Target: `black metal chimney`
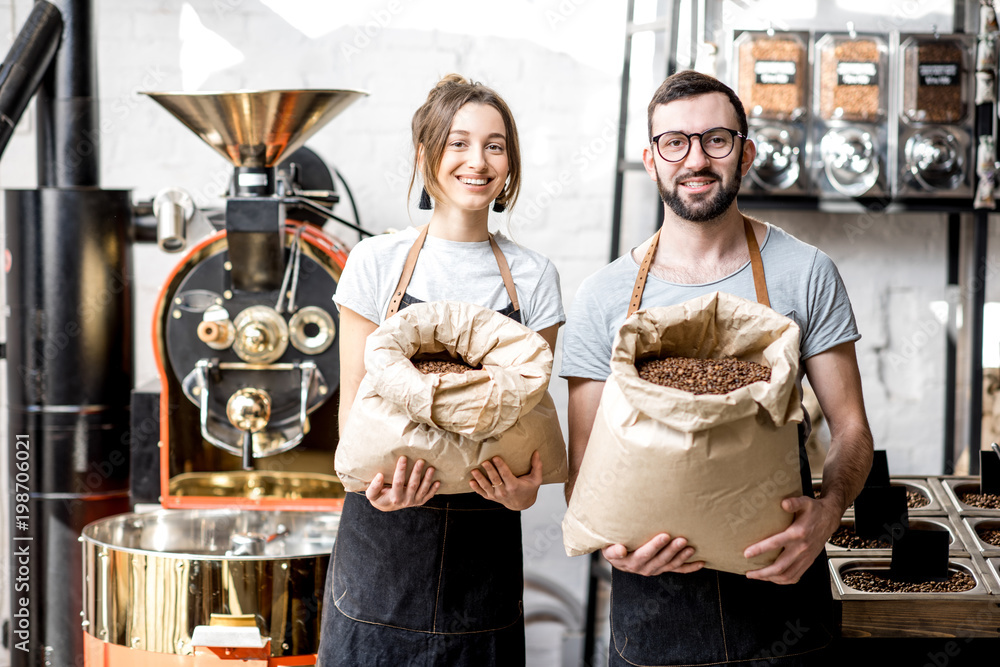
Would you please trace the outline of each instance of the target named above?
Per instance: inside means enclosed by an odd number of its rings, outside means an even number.
[[[63,30],[50,66],[38,58],[33,76],[45,70],[37,100],[38,189],[5,191],[8,326],[7,363],[9,418],[10,503],[11,661],[12,666],[83,665],[81,550],[76,540],[86,523],[128,510],[129,439],[128,416],[132,378],[131,250],[129,236],[132,213],[129,192],[99,189],[99,128],[93,9],[90,0],[56,0],[38,4],[62,19]]]
[[[51,0],[61,11],[64,25],[61,42],[55,60],[46,73],[36,101],[38,121],[37,139],[38,155],[38,186],[46,187],[99,186],[100,173],[99,144],[99,122],[96,51],[92,0]]]

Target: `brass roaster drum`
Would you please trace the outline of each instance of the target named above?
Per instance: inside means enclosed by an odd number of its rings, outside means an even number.
[[[216,626],[233,618],[256,627],[263,639],[269,639],[272,657],[314,654],[318,651],[324,584],[340,515],[334,512],[213,510],[162,510],[150,513],[119,515],[87,525],[83,532],[84,630],[97,640],[141,651],[190,656],[196,651],[191,638],[199,626]]]

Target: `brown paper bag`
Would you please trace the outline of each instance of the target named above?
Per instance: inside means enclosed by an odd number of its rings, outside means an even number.
[[[799,348],[799,326],[771,308],[718,291],[678,305],[641,310],[625,320],[613,344],[611,368],[585,455],[563,525],[566,554],[580,555],[618,542],[633,550],[661,532],[687,539],[696,550],[692,560],[704,560],[707,567],[739,574],[771,564],[779,553],[775,550],[749,560],[743,557],[745,547],[786,529],[793,517],[780,508],[781,499],[802,495],[796,423],[803,417],[796,384]],[[770,366],[770,382],[757,382],[724,395],[699,395],[650,383],[639,378],[635,360],[669,355],[698,358],[734,357]]]
[[[530,455],[537,449],[542,457],[544,483],[564,482],[567,477],[566,450],[553,401],[546,391],[552,368],[552,352],[539,334],[495,311],[467,303],[442,301],[413,304],[385,321],[366,339],[365,373],[335,455],[336,470],[347,491],[364,491],[376,473],[382,472],[390,483],[398,456],[407,455],[410,468],[420,458],[436,468],[440,494],[470,493],[470,471],[492,456],[501,456],[516,476],[530,472]],[[412,357],[444,353],[483,368],[461,374],[423,374],[410,362]]]

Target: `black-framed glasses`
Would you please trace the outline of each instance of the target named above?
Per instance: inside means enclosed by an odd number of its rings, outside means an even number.
[[[690,150],[693,138],[697,137],[701,145],[702,151],[709,157],[715,159],[726,158],[734,149],[736,136],[746,140],[746,135],[732,129],[721,127],[717,127],[698,133],[687,134],[679,131],[668,131],[652,137],[651,143],[655,145],[660,156],[667,162],[678,162],[686,158]]]

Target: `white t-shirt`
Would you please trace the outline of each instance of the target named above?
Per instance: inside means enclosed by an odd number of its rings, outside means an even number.
[[[498,311],[511,304],[489,242],[455,242],[427,235],[405,293],[421,301],[451,300],[472,303]],[[380,235],[363,240],[351,250],[333,299],[337,305],[346,307],[376,324],[383,321],[409,252],[418,234],[418,229],[411,227],[397,233]],[[522,323],[536,332],[565,321],[558,274],[553,264],[541,254],[521,247],[497,232],[494,237],[509,266],[518,296]]]

